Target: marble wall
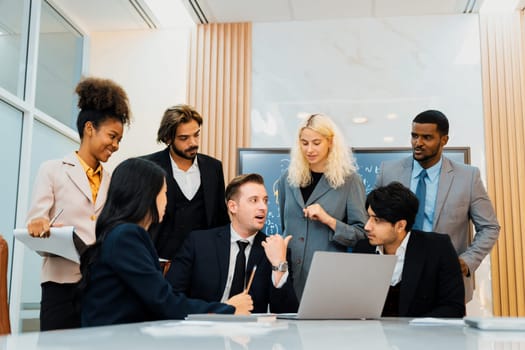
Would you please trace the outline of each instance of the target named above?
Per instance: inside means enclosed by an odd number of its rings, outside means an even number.
[[[419,112],[430,108],[442,110],[449,118],[451,125],[450,146],[470,146],[472,150],[472,164],[480,165],[483,161],[483,121],[478,17],[474,15],[453,15],[447,16],[376,18],[301,22],[259,23],[253,24],[252,143],[252,147],[290,147],[300,117],[313,112],[322,112],[332,116],[338,122],[353,147],[378,147],[409,146],[410,121]],[[366,118],[368,122],[361,124],[355,123],[355,118]]]
[[[450,146],[466,146],[471,148],[471,163],[479,167],[484,179],[484,133],[482,101],[479,29],[478,15],[442,15],[436,16],[374,18],[299,22],[253,23],[252,128],[251,147],[290,147],[296,135],[299,119],[311,113],[322,112],[334,117],[352,147],[401,147],[410,145],[410,125],[414,116],[425,109],[439,109],[447,115],[450,121]],[[488,257],[476,272],[477,288],[473,301],[467,306],[469,315],[486,315],[491,313],[490,267]]]

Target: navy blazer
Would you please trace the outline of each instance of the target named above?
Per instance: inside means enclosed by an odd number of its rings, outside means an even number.
[[[188,297],[202,299],[206,301],[220,301],[223,295],[227,281],[229,264],[231,240],[230,225],[207,230],[195,231],[190,234],[172,263],[169,271],[166,277],[177,291],[184,292]],[[271,279],[272,269],[261,244],[265,239],[266,235],[258,231],[255,237],[247,263],[247,272],[252,271],[254,265],[258,266],[249,293],[252,297],[254,305],[253,313],[264,313],[268,311],[268,304],[271,312],[280,313],[297,312],[298,306],[298,301],[293,288],[292,270],[290,271],[286,283],[280,288],[275,288]]]
[[[455,250],[448,235],[435,233],[430,233],[413,230],[408,241],[402,274],[399,305],[399,317],[443,317],[460,318],[465,315],[464,290],[461,271]],[[376,253],[376,246],[370,245],[368,238],[358,241],[354,249],[354,253]]]
[[[101,247],[100,254],[96,262],[89,267],[88,284],[83,294],[81,312],[82,326],[96,326],[166,319],[183,319],[188,313],[234,313],[234,308],[226,304],[189,299],[182,293],[174,292],[173,288],[164,278],[161,271],[157,255],[149,234],[142,228],[135,224],[126,223],[118,225],[109,232]]]
[[[174,214],[175,210],[175,193],[177,184],[174,178],[168,146],[164,150],[141,157],[155,163],[166,171],[167,195],[167,202],[165,214],[161,224],[153,225],[149,230],[152,234],[153,240],[159,256],[168,259],[172,259],[176,254],[186,237],[175,230]],[[197,158],[201,181],[201,186],[203,191],[206,222],[206,228],[218,227],[226,224],[230,222],[225,202],[225,187],[222,163],[218,160],[209,156],[198,153]]]

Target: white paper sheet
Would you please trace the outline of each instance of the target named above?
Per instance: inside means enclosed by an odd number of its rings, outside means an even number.
[[[14,232],[15,238],[24,244],[30,249],[44,256],[49,255],[55,255],[60,256],[80,264],[79,254],[76,248],[73,240],[74,228],[73,226],[65,226],[63,227],[52,227],[50,230],[50,236],[46,238],[32,237],[28,232],[26,228],[15,229]]]
[[[410,326],[411,325],[425,326],[432,325],[446,325],[465,326],[463,319],[453,319],[437,318],[427,317],[425,318],[415,318],[409,321]]]

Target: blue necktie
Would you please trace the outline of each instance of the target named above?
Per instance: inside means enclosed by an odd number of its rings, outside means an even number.
[[[425,209],[426,187],[425,178],[427,177],[427,173],[424,168],[420,173],[418,182],[416,190],[416,197],[418,198],[419,204],[418,211],[413,228],[419,230],[423,230],[423,225],[425,213]]]

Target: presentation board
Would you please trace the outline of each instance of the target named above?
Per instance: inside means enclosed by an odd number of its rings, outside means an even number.
[[[283,148],[276,149],[264,148],[238,148],[238,174],[251,173],[258,173],[262,175],[264,179],[269,198],[267,219],[263,232],[269,235],[277,233],[281,233],[280,217],[278,199],[278,182],[281,175],[287,170],[290,160],[289,154],[290,150]],[[397,148],[352,148],[358,169],[359,174],[363,180],[366,193],[370,192],[373,188],[375,183],[375,179],[380,169],[381,161],[400,159],[411,155],[413,150],[409,147],[401,147]],[[451,159],[461,163],[470,164],[470,147],[449,147],[444,149],[444,154]]]

